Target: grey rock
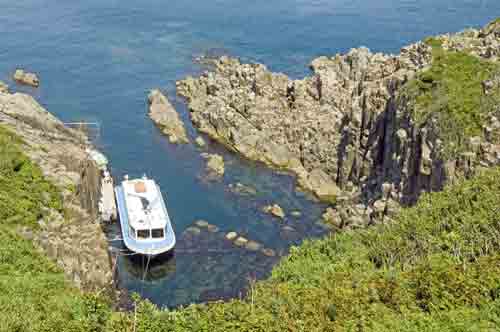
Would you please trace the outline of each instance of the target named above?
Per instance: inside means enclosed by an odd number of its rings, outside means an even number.
[[[169,101],[166,96],[161,93],[158,89],[153,89],[148,96],[149,104],[149,116],[162,130],[168,136],[171,143],[188,143],[189,140],[183,123],[175,109]]]

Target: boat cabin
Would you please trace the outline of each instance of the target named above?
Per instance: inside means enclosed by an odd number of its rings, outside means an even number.
[[[146,254],[155,254],[159,252],[171,250],[175,243],[175,236],[173,232],[169,216],[162,196],[159,188],[154,180],[144,177],[139,179],[129,180],[126,178],[116,190],[117,201],[119,209],[121,226],[125,244],[130,250]]]

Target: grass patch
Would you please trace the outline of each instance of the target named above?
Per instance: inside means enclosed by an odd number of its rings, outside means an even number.
[[[433,48],[433,60],[430,68],[420,73],[411,81],[407,85],[402,94],[414,107],[413,117],[418,126],[422,126],[435,118],[441,139],[445,143],[444,150],[445,157],[452,156],[465,150],[468,137],[482,136],[482,126],[487,115],[493,111],[493,104],[488,99],[500,100],[500,91],[496,94],[489,96],[484,95],[482,83],[500,72],[500,64],[484,60],[463,52],[444,51],[441,47],[441,40],[434,38],[429,38],[424,42]]]
[[[85,295],[71,287],[58,267],[35,249],[30,241],[20,238],[14,230],[21,225],[36,228],[36,221],[44,215],[46,209],[50,208],[58,210],[62,209],[61,196],[56,187],[43,178],[41,170],[21,152],[22,141],[8,130],[0,126],[0,327],[0,331],[98,331],[102,330],[109,315],[109,308],[100,297],[90,294]]]

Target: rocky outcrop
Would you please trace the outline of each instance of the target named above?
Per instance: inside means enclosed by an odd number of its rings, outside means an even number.
[[[41,169],[44,175],[59,188],[63,196],[63,211],[50,210],[46,218],[39,220],[40,232],[34,232],[28,229],[21,230],[23,235],[29,238],[64,270],[66,276],[78,286],[85,289],[102,289],[111,286],[113,277],[108,254],[106,238],[98,219],[98,200],[100,177],[97,171],[97,165],[90,159],[86,149],[89,145],[87,137],[81,132],[66,128],[64,124],[44,109],[30,96],[18,93],[0,93],[0,125],[8,127],[18,135],[24,142],[23,150]]]
[[[17,69],[13,75],[13,79],[18,83],[31,86],[34,87],[38,87],[40,83],[40,81],[37,75],[33,73],[27,72],[21,69]]]
[[[242,64],[237,59],[222,57],[213,61],[213,69],[198,78],[189,77],[177,83],[177,92],[187,99],[193,123],[203,132],[248,158],[263,162],[274,167],[290,170],[296,174],[300,186],[315,193],[322,201],[335,202],[343,217],[341,224],[347,227],[375,222],[377,215],[386,215],[399,204],[411,204],[425,191],[439,190],[458,173],[463,174],[480,163],[499,164],[500,160],[496,156],[497,146],[490,140],[474,138],[470,143],[470,152],[449,160],[442,157],[440,137],[432,121],[417,125],[412,118],[412,106],[401,92],[406,83],[430,65],[433,52],[432,43],[420,42],[403,48],[398,56],[371,52],[365,48],[352,49],[347,54],[318,58],[311,62],[312,75],[300,80],[292,80],[283,74],[271,72],[262,64]],[[494,23],[481,30],[470,30],[454,35],[443,35],[436,38],[445,50],[467,50],[480,57],[494,61],[498,59],[500,24]],[[495,132],[495,119],[491,119],[491,123],[485,131]]]
[[[183,123],[175,109],[166,97],[158,90],[156,89],[151,91],[148,97],[149,103],[149,116],[162,130],[168,136],[171,143],[190,143]]]

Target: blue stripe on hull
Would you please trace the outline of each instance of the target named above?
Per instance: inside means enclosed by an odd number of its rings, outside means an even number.
[[[124,242],[127,248],[132,251],[144,255],[155,256],[173,249],[176,243],[175,234],[173,230],[163,198],[161,200],[162,208],[167,218],[167,222],[165,234],[165,238],[161,240],[155,240],[139,241],[131,237],[129,233],[129,222],[124,191],[121,185],[115,188],[116,197],[122,234]],[[159,193],[160,193],[159,188],[157,188]]]

